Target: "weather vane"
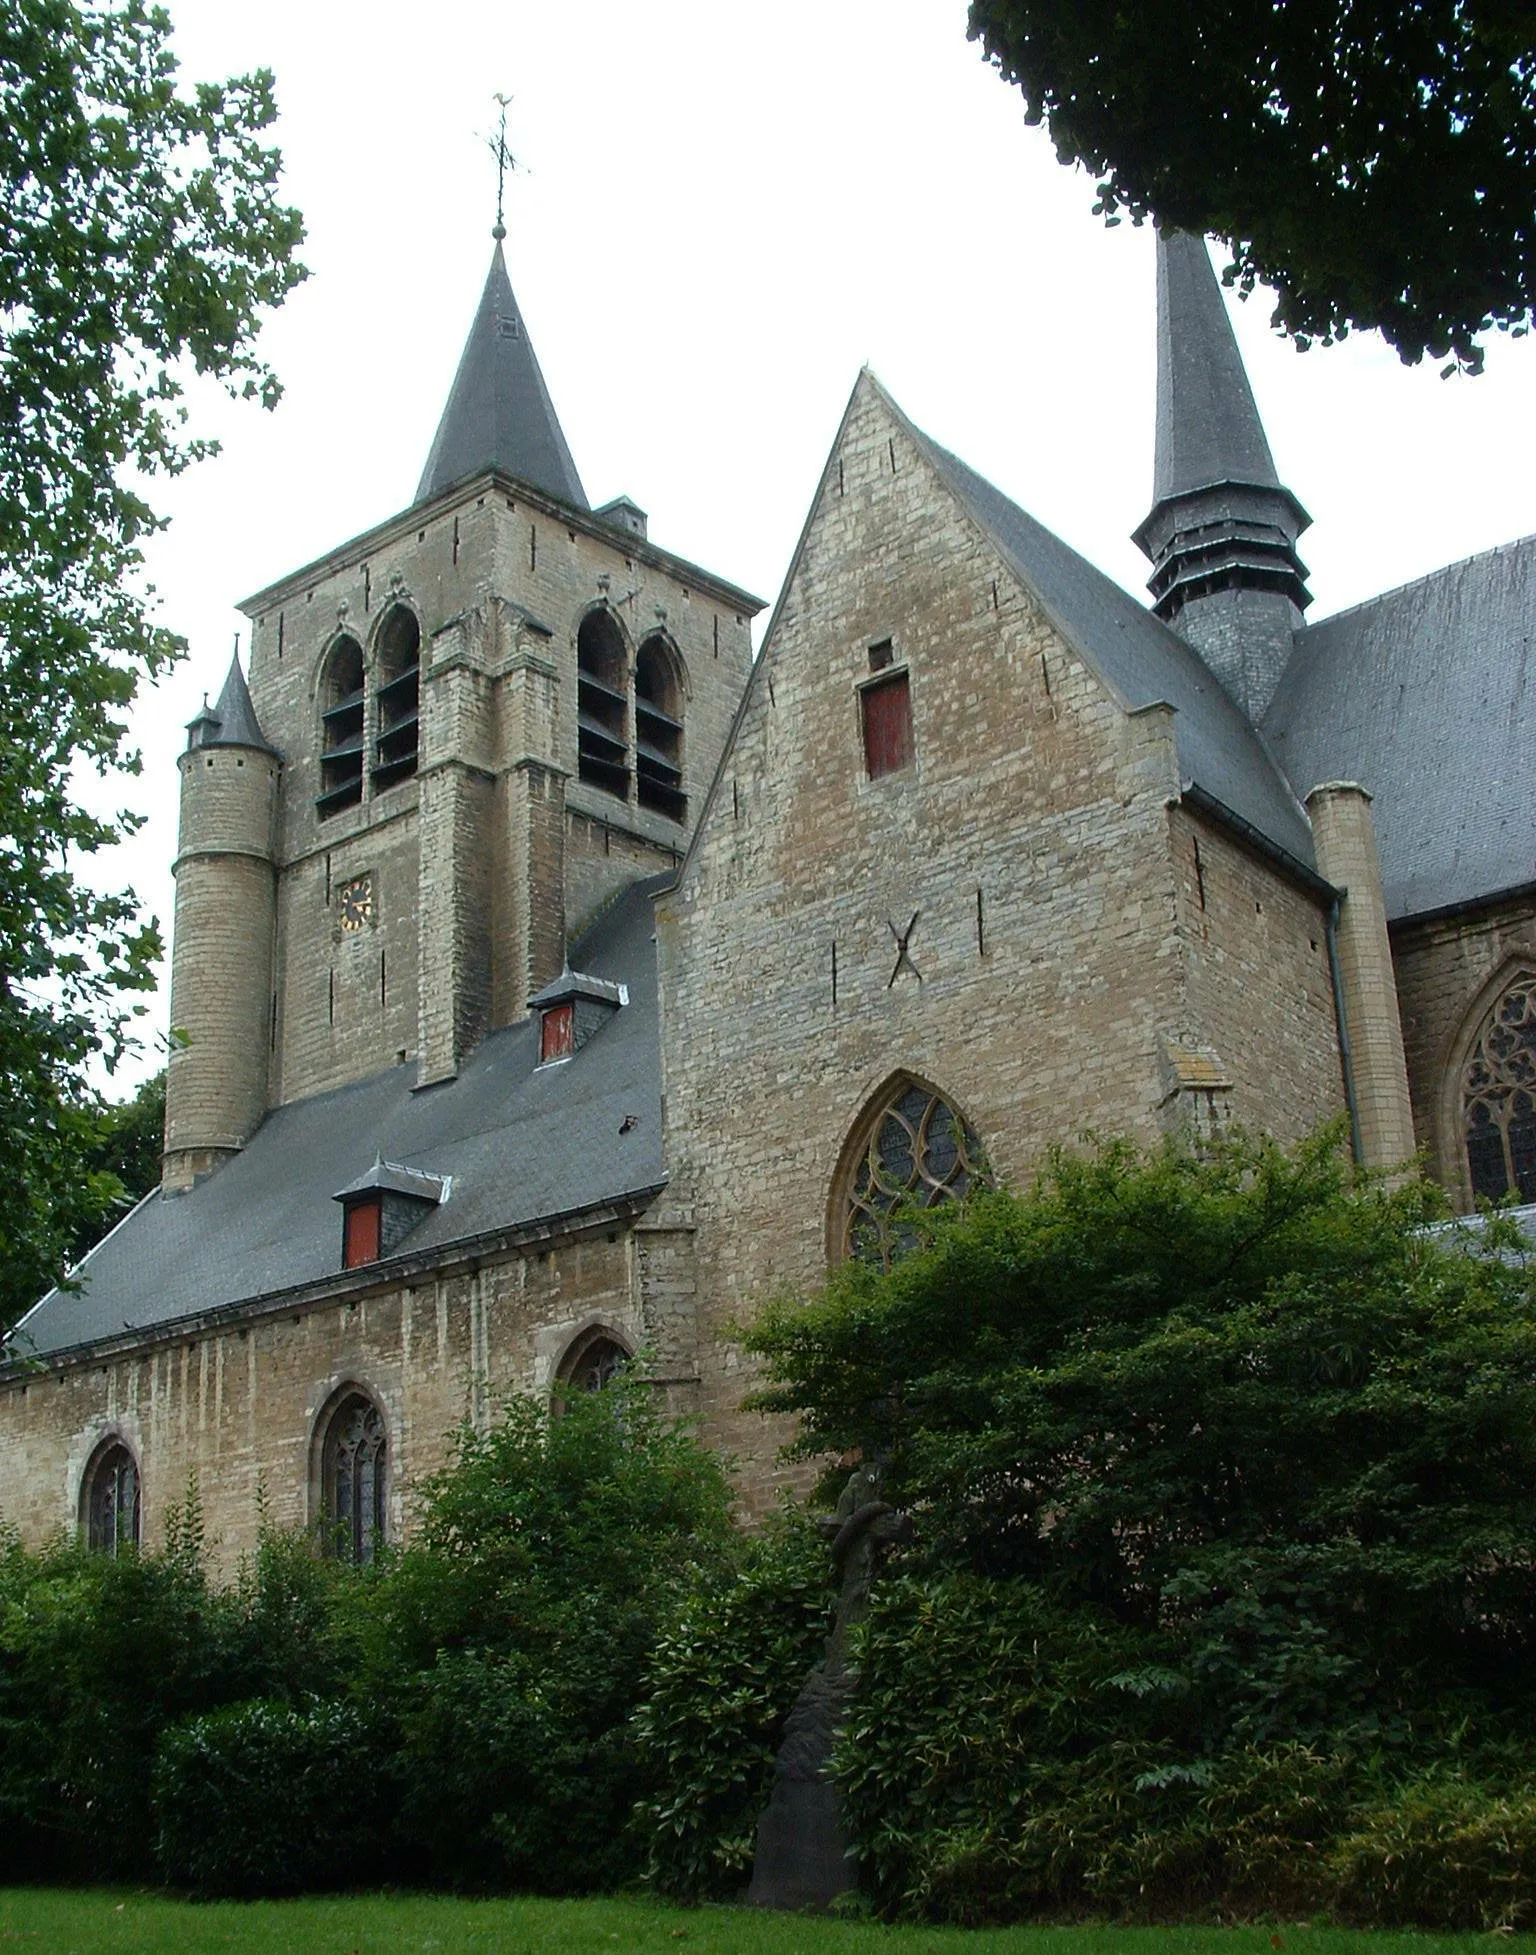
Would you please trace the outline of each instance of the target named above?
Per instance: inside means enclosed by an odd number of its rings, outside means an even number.
[[[504,206],[505,179],[509,170],[515,171],[519,166],[508,148],[506,141],[507,110],[512,98],[505,94],[497,94],[492,98],[499,106],[500,111],[498,132],[495,137],[485,139],[496,159],[498,175],[496,221],[492,237],[499,242],[505,239]]]

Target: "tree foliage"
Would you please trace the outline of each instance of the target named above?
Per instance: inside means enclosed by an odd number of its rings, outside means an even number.
[[[1187,232],[1220,236],[1233,250],[1235,281],[1246,294],[1260,280],[1277,290],[1275,324],[1302,344],[1341,337],[1352,327],[1378,329],[1408,363],[1430,354],[1476,370],[1482,362],[1476,337],[1491,328],[1525,330],[1536,295],[1536,33],[1522,0],[1273,0],[1250,10],[1214,0],[1070,0],[971,0],[970,32],[1024,96],[1028,121],[1047,123],[1059,156],[1098,176],[1098,209],[1113,223],[1122,210]]]
[[[119,1054],[132,993],[150,988],[160,940],[129,893],[99,893],[80,880],[80,863],[136,824],[131,813],[107,818],[86,808],[81,777],[139,765],[124,749],[125,716],[141,679],[163,673],[183,647],[155,621],[141,573],[143,542],[160,524],[143,491],[151,477],[176,474],[212,447],[188,429],[183,388],[197,374],[270,406],[278,389],[254,345],[260,317],[304,275],[294,261],[301,220],[278,200],[279,153],[259,139],[276,115],[268,73],[180,90],[166,14],[140,0],[0,0],[0,644],[0,1186],[0,1258],[13,1293],[33,1298],[61,1274],[75,1229],[97,1123],[80,1081],[94,1053]]]
[[[962,1215],[926,1217],[927,1245],[886,1275],[849,1263],[811,1304],[771,1307],[749,1339],[768,1364],[761,1404],[801,1415],[805,1452],[860,1446],[887,1456],[894,1498],[913,1504],[934,1565],[1039,1583],[1049,1595],[1178,1635],[1215,1737],[1311,1739],[1351,1721],[1382,1736],[1429,1681],[1445,1700],[1457,1680],[1476,1688],[1529,1661],[1536,1635],[1536,1299],[1520,1239],[1477,1247],[1427,1227],[1434,1197],[1420,1184],[1394,1192],[1352,1180],[1327,1134],[1288,1156],[1270,1143],[1231,1142],[1206,1160],[1112,1144],[1089,1156],[1058,1155],[1027,1195],[979,1195]]]

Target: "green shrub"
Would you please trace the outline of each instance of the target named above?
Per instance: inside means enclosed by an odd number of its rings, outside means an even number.
[[[175,1725],[161,1739],[152,1782],[158,1859],[168,1880],[208,1895],[256,1896],[348,1887],[376,1882],[387,1868],[394,1777],[388,1749],[372,1722],[352,1706],[335,1702],[299,1707],[255,1700]]]
[[[785,1518],[749,1545],[736,1578],[702,1588],[653,1652],[633,1728],[648,1789],[635,1810],[635,1828],[645,1847],[644,1877],[669,1894],[688,1899],[725,1898],[741,1887],[751,1870],[756,1821],[771,1791],[773,1761],[788,1714],[829,1630],[834,1597],[826,1544],[806,1522]]]
[[[1341,1906],[1362,1920],[1478,1930],[1528,1926],[1536,1919],[1536,1782],[1492,1785],[1446,1771],[1419,1776],[1358,1815],[1354,1829],[1335,1843],[1329,1856]]]

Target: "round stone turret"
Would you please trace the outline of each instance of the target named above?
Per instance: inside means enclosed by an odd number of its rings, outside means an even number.
[[[261,733],[237,659],[216,707],[204,709],[189,725],[189,745],[179,759],[181,794],[171,981],[172,1048],[168,1074],[163,1187],[168,1194],[183,1191],[243,1146],[267,1112],[275,926],[274,830],[280,758]]]

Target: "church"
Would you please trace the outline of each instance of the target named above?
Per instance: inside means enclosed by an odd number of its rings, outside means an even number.
[[[1527,824],[1536,766],[1526,683],[1536,604],[1536,538],[1494,550],[1311,624],[1301,502],[1279,479],[1203,242],[1158,242],[1158,405],[1151,507],[1136,536],[1150,563],[1150,604],[1133,598],[911,423],[869,371],[858,376],[756,660],[753,595],[653,542],[637,502],[589,504],[513,294],[500,241],[413,505],[247,599],[249,659],[189,726],[181,777],[164,1180],[11,1335],[0,1370],[0,1515],[33,1541],[70,1526],[101,1550],[152,1541],[195,1480],[215,1565],[229,1572],[265,1523],[311,1528],[325,1549],[360,1561],[410,1529],[412,1487],[509,1393],[596,1389],[629,1364],[733,1459],[747,1512],[772,1502],[781,1434],[740,1405],[751,1378],[730,1330],[761,1296],[811,1290],[841,1257],[890,1258],[897,1205],[956,1198],[983,1172],[1018,1183],[1050,1144],[1088,1131],[1194,1138],[1235,1122],[1291,1140],[1339,1115],[1361,1162],[1389,1171],[1419,1151],[1461,1210],[1483,1197],[1536,1201],[1536,871]]]

